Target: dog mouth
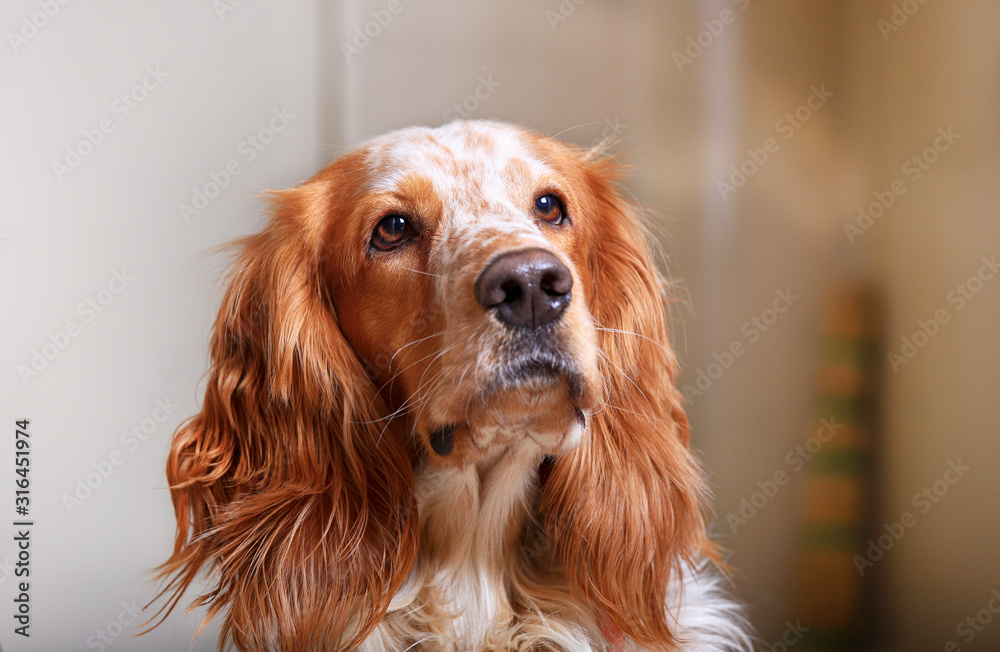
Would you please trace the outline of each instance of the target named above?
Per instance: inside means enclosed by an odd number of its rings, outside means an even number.
[[[498,369],[494,377],[486,386],[483,393],[487,396],[501,390],[536,390],[558,384],[564,380],[571,396],[575,401],[581,397],[582,392],[580,375],[574,363],[563,355],[547,353],[542,355],[536,354],[529,354],[507,362]]]
[[[576,360],[557,342],[557,338],[550,332],[543,330],[528,336],[516,336],[506,339],[497,349],[496,353],[500,361],[492,375],[483,388],[483,395],[488,396],[500,390],[539,389],[565,381],[571,397],[575,402],[580,400],[583,393],[583,379]]]
[[[540,336],[511,338],[492,349],[492,369],[487,377],[479,382],[473,399],[457,410],[447,410],[417,426],[418,436],[437,458],[457,464],[484,457],[489,450],[530,439],[547,451],[562,450],[569,441],[577,442],[588,427],[587,412],[593,410],[593,389],[577,360],[549,334]]]

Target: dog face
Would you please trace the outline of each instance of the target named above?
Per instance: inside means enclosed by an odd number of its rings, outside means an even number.
[[[394,410],[406,417],[410,429],[432,459],[461,465],[481,459],[493,448],[532,438],[545,453],[557,453],[578,445],[585,431],[588,416],[598,409],[601,395],[596,333],[587,304],[589,277],[584,248],[589,245],[586,189],[571,175],[572,157],[569,149],[506,125],[454,123],[438,130],[412,129],[389,134],[365,146],[349,164],[363,174],[352,174],[351,202],[331,218],[326,241],[332,249],[326,268],[341,329]]]

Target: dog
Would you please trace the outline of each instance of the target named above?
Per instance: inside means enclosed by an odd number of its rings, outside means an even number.
[[[248,651],[481,651],[750,650],[741,610],[724,590],[718,551],[705,532],[706,483],[692,453],[665,316],[665,286],[638,211],[619,194],[620,166],[600,152],[582,150],[512,125],[489,121],[456,121],[437,128],[409,128],[376,138],[344,155],[300,186],[271,194],[271,218],[261,232],[242,240],[210,341],[211,364],[201,412],[178,427],[168,456],[167,474],[178,525],[173,556],[160,568],[164,619],[203,569],[209,570],[207,591],[192,603],[221,619],[220,645]]]

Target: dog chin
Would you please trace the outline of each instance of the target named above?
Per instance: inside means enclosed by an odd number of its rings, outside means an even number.
[[[525,373],[516,384],[506,383],[492,390],[483,403],[471,409],[456,423],[435,429],[429,429],[426,440],[436,461],[462,465],[473,463],[492,456],[498,449],[506,447],[537,446],[539,455],[554,455],[572,450],[582,442],[587,428],[587,417],[577,402],[581,394],[578,378],[540,370]]]

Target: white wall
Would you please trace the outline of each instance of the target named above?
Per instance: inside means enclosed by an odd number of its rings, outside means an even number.
[[[290,186],[313,172],[330,153],[320,137],[317,6],[310,0],[280,3],[247,2],[220,17],[210,3],[161,3],[105,0],[67,4],[15,54],[7,35],[40,10],[36,2],[6,2],[2,11],[0,56],[2,160],[0,171],[0,301],[6,308],[2,322],[3,372],[0,376],[4,521],[12,514],[14,418],[31,418],[32,463],[31,638],[15,637],[10,614],[17,579],[0,570],[0,592],[5,614],[0,636],[4,651],[101,649],[95,633],[118,619],[124,602],[141,606],[154,595],[146,574],[169,555],[174,523],[163,470],[169,437],[179,421],[194,413],[200,400],[198,382],[206,367],[207,330],[218,304],[214,288],[224,261],[209,249],[258,227],[259,204],[251,195],[265,188]],[[199,618],[178,615],[147,638],[117,637],[115,650],[186,650]],[[242,169],[200,214],[185,222],[177,208],[232,159]],[[51,167],[104,119],[109,132],[72,171],[59,177]],[[239,151],[240,143],[269,125],[274,108],[295,115],[253,159]],[[148,66],[162,71],[163,79],[126,115],[116,98],[142,83]],[[49,335],[69,341],[27,383],[16,370],[51,343]],[[69,512],[62,499],[89,477],[99,488]],[[15,561],[11,527],[4,525],[0,560]],[[91,475],[117,450],[121,462],[106,479]],[[120,439],[133,425],[150,429],[146,442]],[[112,300],[98,312],[78,307],[90,297]],[[211,631],[196,649],[216,649]],[[169,415],[156,411],[158,400],[173,404]],[[112,279],[121,269],[130,278],[124,287]],[[79,326],[75,337],[64,335],[71,320]],[[153,428],[152,416],[166,417]]]

